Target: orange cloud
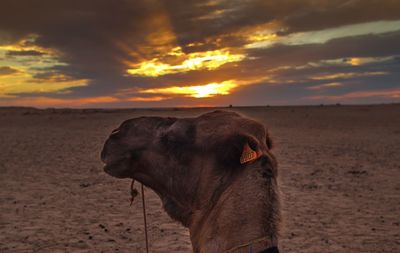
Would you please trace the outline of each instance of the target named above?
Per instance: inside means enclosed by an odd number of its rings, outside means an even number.
[[[54,56],[58,54],[56,50],[48,48],[44,48],[37,45],[35,45],[35,42],[39,36],[35,34],[30,34],[13,44],[6,44],[0,45],[0,51],[8,51],[13,52],[18,54],[18,52],[22,53],[27,52],[36,52],[45,55],[54,55]]]
[[[152,97],[136,97],[128,98],[127,101],[136,102],[154,102],[166,100],[171,98],[169,97],[158,96],[154,96]]]
[[[306,89],[311,90],[318,90],[326,88],[338,87],[344,85],[341,83],[337,82],[333,82],[331,83],[327,83],[319,85],[314,86],[306,87]]]
[[[355,72],[338,73],[330,74],[326,74],[318,75],[311,77],[311,79],[316,80],[336,79],[339,78],[345,79],[359,77],[374,76],[385,75],[389,73],[381,71],[378,71],[374,72],[359,72],[361,73]]]
[[[61,107],[77,107],[96,104],[109,103],[118,102],[119,100],[117,98],[108,96],[102,96],[98,97],[81,98],[71,99],[64,99],[44,97],[26,97],[16,98],[11,101],[0,101],[0,105],[7,106],[13,105],[18,106],[23,105],[27,106],[42,107],[50,107],[54,106]]]
[[[210,70],[216,69],[223,65],[227,63],[240,61],[246,57],[242,54],[232,54],[229,50],[225,49],[208,51],[202,52],[196,52],[187,54],[183,53],[181,47],[176,47],[166,54],[172,56],[176,56],[182,59],[179,64],[171,64],[163,61],[158,58],[154,58],[150,60],[141,62],[141,63],[132,65],[128,70],[127,68],[127,73],[134,75],[146,76],[155,77],[164,75],[169,74],[187,72],[193,70],[207,69]]]

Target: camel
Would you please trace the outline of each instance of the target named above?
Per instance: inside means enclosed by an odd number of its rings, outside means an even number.
[[[101,154],[101,160],[105,163],[104,171],[115,178],[131,178],[140,182],[154,191],[159,196],[168,215],[189,229],[194,253],[231,252],[277,252],[280,217],[279,193],[277,178],[277,160],[271,152],[271,140],[266,128],[258,122],[229,111],[214,111],[195,118],[153,117],[141,117],[127,120],[111,133],[105,144]]]

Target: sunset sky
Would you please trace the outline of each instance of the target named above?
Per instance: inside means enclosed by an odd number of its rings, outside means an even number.
[[[82,1],[68,0],[0,0],[0,106],[71,107],[150,107],[252,105],[279,105],[332,104],[336,103],[351,104],[400,102],[400,0],[254,0],[215,0],[205,1],[183,0],[86,0]]]

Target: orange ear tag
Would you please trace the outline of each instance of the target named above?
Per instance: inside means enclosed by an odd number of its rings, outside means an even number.
[[[256,151],[252,150],[250,146],[249,146],[247,142],[246,143],[245,145],[244,145],[242,154],[240,158],[240,163],[243,164],[248,163],[248,162],[256,160],[258,157],[258,155]]]

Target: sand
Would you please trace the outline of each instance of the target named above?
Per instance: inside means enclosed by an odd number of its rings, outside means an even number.
[[[180,116],[195,116],[213,109],[92,110],[39,110],[27,108],[1,108],[0,113],[0,252],[144,252],[144,233],[140,198],[136,199],[132,207],[129,206],[129,180],[118,180],[103,173],[99,153],[107,136],[122,120],[143,115]],[[280,244],[281,252],[400,252],[400,105],[378,105],[370,106],[263,107],[231,109],[259,120],[269,126],[275,145],[274,151],[280,164],[279,175],[282,194],[284,220]],[[162,209],[159,198],[148,188],[146,194],[151,252],[192,252],[188,230],[169,218]]]

